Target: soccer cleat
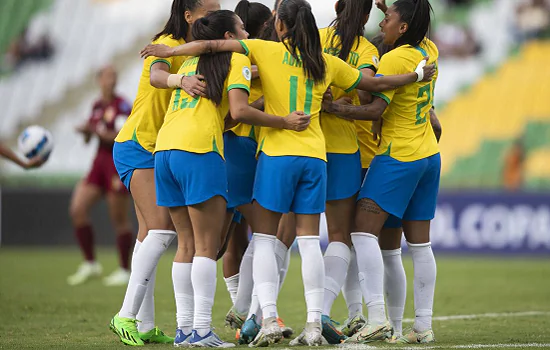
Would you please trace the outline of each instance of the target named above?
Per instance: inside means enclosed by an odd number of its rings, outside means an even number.
[[[103,279],[103,282],[105,286],[126,286],[128,283],[130,276],[130,271],[125,269],[119,268],[112,273],[108,276]]]
[[[263,320],[263,325],[260,331],[254,339],[249,345],[249,347],[264,347],[280,342],[284,338],[276,318],[275,317],[271,317]]]
[[[349,317],[339,329],[345,336],[350,337],[354,335],[366,322],[366,321],[363,315],[359,314],[352,318],[350,321]]]
[[[226,315],[225,320],[225,325],[230,327],[233,329],[240,329],[246,319],[246,315],[242,315],[237,312],[233,306]]]
[[[367,323],[363,325],[361,329],[351,337],[350,337],[343,342],[347,344],[352,343],[360,344],[369,343],[375,341],[383,341],[388,338],[390,338],[393,331],[390,324],[387,322],[382,325],[371,325]]]
[[[256,337],[261,330],[261,326],[256,321],[256,316],[252,315],[250,318],[245,321],[240,332],[238,339],[239,344],[250,344]]]
[[[176,332],[176,336],[174,339],[174,347],[189,347],[189,341],[192,334],[192,333],[186,335],[181,329],[177,329]]]
[[[339,344],[347,338],[342,332],[334,326],[339,324],[333,320],[327,315],[322,315],[321,323],[322,327],[322,333],[323,337],[327,340],[329,344]]]
[[[409,344],[422,344],[431,343],[435,342],[435,337],[432,329],[420,333],[413,330],[400,337],[394,343]]]
[[[110,324],[110,328],[112,332],[119,336],[120,339],[124,344],[134,346],[143,346],[144,344],[137,329],[137,320],[133,319],[119,317],[117,313],[111,320]]]
[[[102,274],[102,269],[101,265],[97,262],[93,262],[85,261],[79,267],[76,273],[72,275],[67,278],[67,283],[72,286],[78,285],[83,283],[94,277],[98,277]]]
[[[399,333],[394,333],[390,338],[386,338],[385,341],[386,343],[393,344],[397,343],[397,340],[403,335]]]
[[[290,338],[294,333],[293,329],[290,327],[285,326],[284,321],[279,317],[277,317],[277,321],[281,330],[283,334],[284,338]]]
[[[322,330],[321,323],[315,322],[308,322],[300,335],[289,343],[290,346],[319,346],[328,344],[326,340],[322,337]]]
[[[192,335],[188,338],[190,347],[198,347],[221,348],[230,348],[235,347],[235,344],[226,342],[220,339],[218,335],[211,330],[208,334],[202,337],[193,329]]]
[[[139,332],[139,336],[143,341],[145,343],[168,344],[174,342],[174,338],[168,336],[162,331],[157,327],[154,328],[147,332]]]

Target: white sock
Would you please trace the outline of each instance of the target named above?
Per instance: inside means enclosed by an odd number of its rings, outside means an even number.
[[[156,275],[156,266],[154,270],[149,280],[149,281],[143,302],[136,317],[140,321],[137,325],[138,331],[142,333],[150,332],[155,326],[155,315],[154,294]],[[141,246],[141,242],[138,240],[136,240],[132,257],[131,265],[133,271],[134,265],[134,257],[136,256],[140,246]]]
[[[323,314],[330,316],[330,312],[333,304],[346,280],[346,275],[348,270],[350,257],[350,248],[345,244],[341,242],[331,242],[326,249],[324,257],[325,273],[325,284],[324,295]]]
[[[401,334],[402,332],[402,322],[406,298],[407,286],[407,282],[402,260],[401,248],[393,250],[382,250],[382,253],[384,265],[384,290],[386,298],[388,314],[391,324],[395,332]]]
[[[200,257],[194,256],[193,261],[191,275],[192,284],[194,292],[194,312],[193,329],[202,337],[206,335],[211,331],[212,315],[212,309],[214,302],[216,287],[216,261],[206,257]]]
[[[176,309],[177,327],[183,331],[183,333],[187,335],[191,333],[193,329],[194,315],[194,292],[191,275],[192,273],[192,263],[185,263],[173,262],[172,273],[172,278],[176,303]]]
[[[233,304],[235,304],[236,299],[237,295],[239,280],[239,274],[237,274],[224,279],[225,283],[231,299]]]
[[[285,259],[280,271],[279,282],[279,290],[281,290],[285,280],[289,268],[291,257],[291,249],[287,249],[287,251]]]
[[[280,289],[282,285],[282,281],[284,277],[283,272],[283,270],[285,266],[285,262],[288,254],[288,250],[289,250],[283,242],[278,239],[276,239],[275,244],[275,253],[277,261],[277,266],[279,273],[279,289]]]
[[[257,322],[261,322],[262,315],[261,308],[259,302],[257,293],[255,287],[252,294],[252,298],[247,318],[248,319],[254,315],[257,321]]]
[[[359,282],[359,273],[357,263],[356,252],[354,247],[352,247],[350,253],[350,261],[347,274],[345,282],[342,289],[342,293],[344,297],[348,310],[348,317],[351,321],[356,315],[362,315],[363,311],[363,299],[361,289]]]
[[[265,319],[277,316],[277,307],[276,305],[278,293],[278,284],[279,274],[277,269],[277,265],[275,253],[275,244],[276,238],[275,236],[258,233],[254,233],[254,266],[253,270],[254,284],[262,311]]]
[[[418,332],[423,332],[432,328],[432,318],[436,276],[436,263],[430,243],[416,244],[407,243],[412,255],[414,271],[414,295],[415,315],[414,330]]]
[[[248,314],[251,303],[253,288],[254,284],[253,279],[253,271],[254,249],[254,236],[253,236],[243,256],[240,267],[239,274],[239,279],[236,299],[234,303],[235,310],[240,314]]]
[[[132,260],[132,269],[127,289],[119,316],[125,318],[137,319],[136,318],[142,304],[151,278],[162,255],[176,236],[176,232],[167,230],[149,230],[148,234],[139,247],[135,256]]]
[[[325,273],[323,257],[321,252],[319,236],[301,236],[297,238],[302,262],[302,274],[307,310],[307,322],[320,322],[323,304],[324,291]]]
[[[356,232],[351,234],[353,243],[357,252],[357,258],[359,274],[359,280],[360,284],[368,311],[368,322],[373,325],[381,325],[387,322],[383,292],[384,268],[382,256],[377,237],[371,234],[362,232]]]

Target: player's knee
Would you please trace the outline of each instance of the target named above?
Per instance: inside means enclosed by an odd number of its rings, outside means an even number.
[[[88,220],[88,215],[87,211],[85,207],[81,205],[76,203],[72,203],[69,208],[69,215],[74,225],[82,225],[87,224]]]
[[[332,242],[340,242],[345,244],[349,246],[351,246],[350,231],[345,229],[341,227],[329,227],[328,231],[329,241]]]

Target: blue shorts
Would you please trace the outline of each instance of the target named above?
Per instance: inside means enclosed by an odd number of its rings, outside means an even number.
[[[262,207],[275,212],[284,213],[293,212],[297,214],[319,214],[325,211],[326,200],[327,170],[325,161],[317,158],[294,156],[278,156],[272,157],[263,153],[259,156],[257,172],[254,185],[254,198]]]
[[[361,160],[359,151],[353,154],[347,154],[327,153],[327,201],[340,200],[349,198],[356,195],[360,191],[362,179],[361,174]]]
[[[115,166],[121,180],[128,190],[130,190],[130,183],[135,169],[153,169],[155,164],[153,154],[145,149],[138,143],[132,140],[128,141],[122,142],[115,142],[113,149],[113,158]]]
[[[402,220],[392,215],[390,213],[384,225],[384,228],[401,228],[402,226]],[[361,175],[362,183],[364,182],[366,175],[368,172],[369,168],[362,168],[361,171]]]
[[[256,156],[257,144],[252,138],[238,136],[230,131],[224,134],[224,152],[227,169],[228,195],[228,208],[234,208],[252,202],[253,191],[257,162]]]
[[[175,207],[196,205],[204,202],[216,196],[220,196],[227,200],[227,180],[225,163],[221,156],[217,153],[211,152],[203,154],[187,152],[180,150],[169,150],[155,153],[155,180],[157,199],[157,205],[165,207]]]
[[[401,162],[388,156],[376,156],[372,162],[361,189],[358,199],[368,198],[374,201],[386,212],[398,218],[409,221],[422,221],[431,220],[435,217],[436,204],[439,187],[441,163],[440,153],[412,162]]]

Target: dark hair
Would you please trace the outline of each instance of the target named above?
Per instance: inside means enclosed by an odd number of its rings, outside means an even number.
[[[384,34],[380,33],[370,40],[371,44],[372,44],[377,48],[380,58],[387,53],[393,49],[395,47],[392,45],[388,45],[383,42],[384,38]]]
[[[202,0],[173,0],[170,17],[165,26],[163,30],[154,36],[153,41],[157,40],[164,35],[168,36],[170,35],[176,40],[182,39],[186,39],[189,29],[189,25],[185,19],[185,12],[194,10],[202,4]]]
[[[395,11],[399,14],[402,21],[408,24],[408,30],[395,42],[395,47],[408,44],[414,47],[418,46],[424,39],[428,33],[430,27],[432,7],[428,0],[398,0],[392,5],[395,7]]]
[[[329,25],[335,29],[335,35],[333,35],[331,42],[331,47],[340,47],[339,58],[346,62],[355,41],[364,35],[364,20],[366,15],[370,14],[372,7],[372,0],[339,0],[336,7],[337,18]],[[336,44],[336,36],[339,36],[340,40],[340,45]],[[357,41],[357,46],[359,45],[359,41]]]
[[[326,70],[326,64],[322,52],[320,37],[315,18],[312,13],[310,4],[304,0],[283,0],[279,6],[278,13],[278,17],[286,26],[288,30],[281,39],[287,49],[297,61],[301,62],[305,73],[308,78],[313,80],[317,83],[324,81]]]
[[[235,9],[235,13],[240,17],[244,24],[246,30],[249,34],[251,38],[257,38],[259,34],[263,29],[266,23],[269,19],[273,17],[270,9],[266,6],[260,3],[256,2],[252,2],[252,3],[247,0],[241,0],[237,5]]]
[[[197,68],[197,74],[204,75],[206,83],[207,97],[217,105],[222,102],[225,81],[229,72],[232,54],[231,52],[220,52],[222,53],[205,54],[200,56]],[[226,32],[234,32],[237,22],[236,15],[232,11],[226,10],[219,10],[208,15],[195,22],[192,29],[192,35],[197,40],[218,40],[223,39]]]
[[[272,16],[272,18],[268,20],[260,33],[259,33],[257,38],[263,40],[269,41],[278,42],[280,41],[277,35],[277,33],[275,29],[275,16]]]
[[[275,2],[273,8],[274,11],[277,11],[280,4],[282,0],[275,0]]]

